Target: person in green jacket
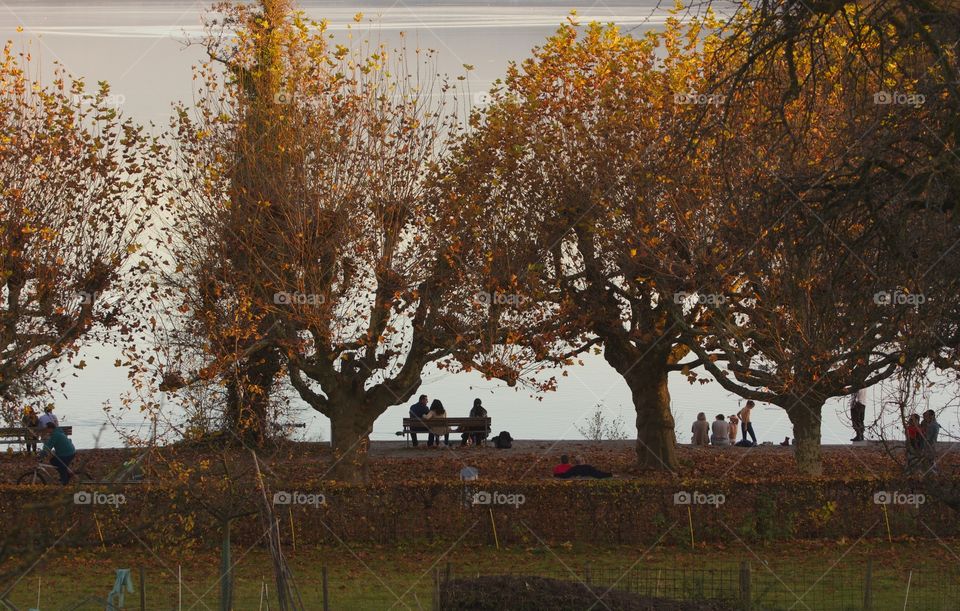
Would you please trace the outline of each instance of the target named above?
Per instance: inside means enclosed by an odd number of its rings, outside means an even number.
[[[66,485],[69,481],[71,474],[69,467],[76,453],[74,445],[60,427],[56,426],[53,422],[48,422],[45,429],[40,432],[44,439],[43,448],[40,454],[41,458],[52,452],[50,464],[57,469],[62,484]]]

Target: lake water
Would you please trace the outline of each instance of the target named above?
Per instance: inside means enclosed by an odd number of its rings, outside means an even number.
[[[40,77],[48,76],[57,61],[74,75],[85,77],[89,85],[105,79],[122,102],[122,112],[140,121],[166,125],[172,102],[191,99],[191,67],[203,59],[200,46],[187,44],[202,34],[201,19],[206,2],[132,2],[121,0],[93,2],[35,1],[8,1],[0,5],[0,31],[19,48],[29,49],[41,68]],[[585,3],[421,4],[401,3],[361,4],[299,3],[312,17],[328,19],[336,36],[345,39],[347,26],[358,11],[374,21],[355,26],[354,33],[395,42],[403,31],[410,46],[437,49],[439,70],[455,76],[463,73],[463,63],[476,66],[467,76],[469,91],[479,94],[503,74],[509,60],[524,58],[563,22],[570,9],[577,8],[580,20],[614,21],[626,31],[660,27],[668,13],[645,0],[638,3],[606,2]],[[493,419],[495,431],[509,430],[516,439],[580,439],[579,425],[600,405],[609,418],[623,418],[626,432],[632,431],[633,411],[628,390],[621,378],[598,357],[587,357],[583,367],[569,368],[557,391],[537,398],[471,374],[451,375],[433,370],[427,372],[421,392],[442,399],[451,415],[466,415],[474,397],[482,397]],[[112,366],[116,353],[102,347],[91,347],[84,356],[90,365],[76,376],[65,373],[66,396],[57,402],[62,422],[74,425],[78,447],[91,447],[104,416],[105,401],[116,405],[122,393],[129,389],[125,372]],[[733,414],[741,401],[715,383],[691,386],[678,373],[670,382],[679,441],[689,443],[689,427],[697,412],[705,411],[711,420],[716,413]],[[789,421],[778,407],[760,405],[753,416],[759,440],[779,442],[792,433]],[[842,421],[847,402],[839,398],[826,405],[823,431],[824,443],[846,443],[852,433]],[[408,407],[395,405],[376,421],[373,439],[392,439]],[[329,439],[327,420],[306,408],[293,418],[308,425],[304,437]],[[129,415],[120,425],[131,431],[146,431],[146,424]],[[100,445],[118,445],[121,436],[108,428],[99,439]],[[941,419],[946,429],[957,431],[956,411]],[[880,400],[881,391],[871,388],[868,418]],[[928,406],[938,408],[947,398],[934,395]]]

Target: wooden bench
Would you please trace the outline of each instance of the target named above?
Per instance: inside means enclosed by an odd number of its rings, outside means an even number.
[[[451,434],[478,433],[489,435],[491,431],[492,418],[488,417],[451,417],[424,420],[417,418],[404,418],[402,422],[403,430],[396,433],[402,435],[409,442],[411,433],[429,433],[428,426],[438,427],[448,427]]]
[[[40,433],[43,429],[39,427],[6,427],[0,429],[0,444],[14,445],[13,444],[25,445],[28,440],[28,433],[33,432],[35,439],[30,442],[40,444]],[[64,426],[60,427],[67,436],[72,436],[72,426]]]

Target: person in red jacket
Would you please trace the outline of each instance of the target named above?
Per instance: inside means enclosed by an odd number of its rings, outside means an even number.
[[[923,438],[921,434],[920,417],[916,414],[911,414],[908,419],[906,431],[909,446],[913,448],[921,448],[923,443]]]
[[[553,471],[553,476],[559,478],[566,479],[574,477],[590,477],[599,479],[603,479],[612,477],[612,473],[603,472],[590,465],[584,464],[571,465],[567,455],[561,455],[561,463],[556,466]]]
[[[906,426],[907,448],[907,466],[908,470],[913,470],[919,467],[919,462],[923,451],[924,443],[919,415],[915,414],[911,414],[908,419]]]
[[[565,454],[561,456],[561,460],[560,464],[556,465],[553,470],[553,474],[556,478],[566,473],[574,465],[570,464],[568,455]]]

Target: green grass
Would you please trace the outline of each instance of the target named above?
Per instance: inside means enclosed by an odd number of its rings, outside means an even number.
[[[583,578],[588,569],[593,578],[611,583],[633,564],[634,568],[618,585],[648,588],[647,594],[668,595],[672,584],[708,595],[719,588],[736,592],[738,563],[742,560],[751,561],[754,597],[770,608],[821,609],[858,609],[862,600],[862,582],[867,558],[873,558],[874,609],[903,608],[908,577],[911,581],[908,609],[953,608],[957,593],[957,559],[948,548],[960,546],[949,541],[942,546],[930,542],[885,544],[842,542],[822,545],[798,544],[747,548],[734,543],[730,548],[704,547],[698,549],[662,547],[648,551],[630,547],[593,547],[576,544],[553,548],[513,546],[499,551],[488,546],[455,545],[451,542],[418,545],[329,547],[288,551],[290,565],[307,609],[322,609],[322,566],[327,566],[331,609],[430,609],[434,568],[445,570],[449,561],[455,576],[501,573],[541,575],[573,579]],[[127,598],[127,609],[139,609],[138,566],[145,568],[147,609],[177,609],[177,565],[183,573],[182,609],[218,609],[218,556],[213,553],[179,553],[175,550],[97,549],[65,554],[52,552],[32,572],[21,579],[10,596],[11,602],[24,609],[37,605],[38,574],[41,579],[40,609],[68,609],[89,596],[103,596],[111,589],[116,568],[133,568],[137,593]],[[262,548],[248,550],[237,547],[233,551],[236,568],[235,609],[258,609],[262,583],[274,591],[270,558]],[[722,567],[729,571],[705,577],[702,570]],[[91,602],[78,607],[84,609],[104,608]],[[643,575],[642,584],[633,578]]]

